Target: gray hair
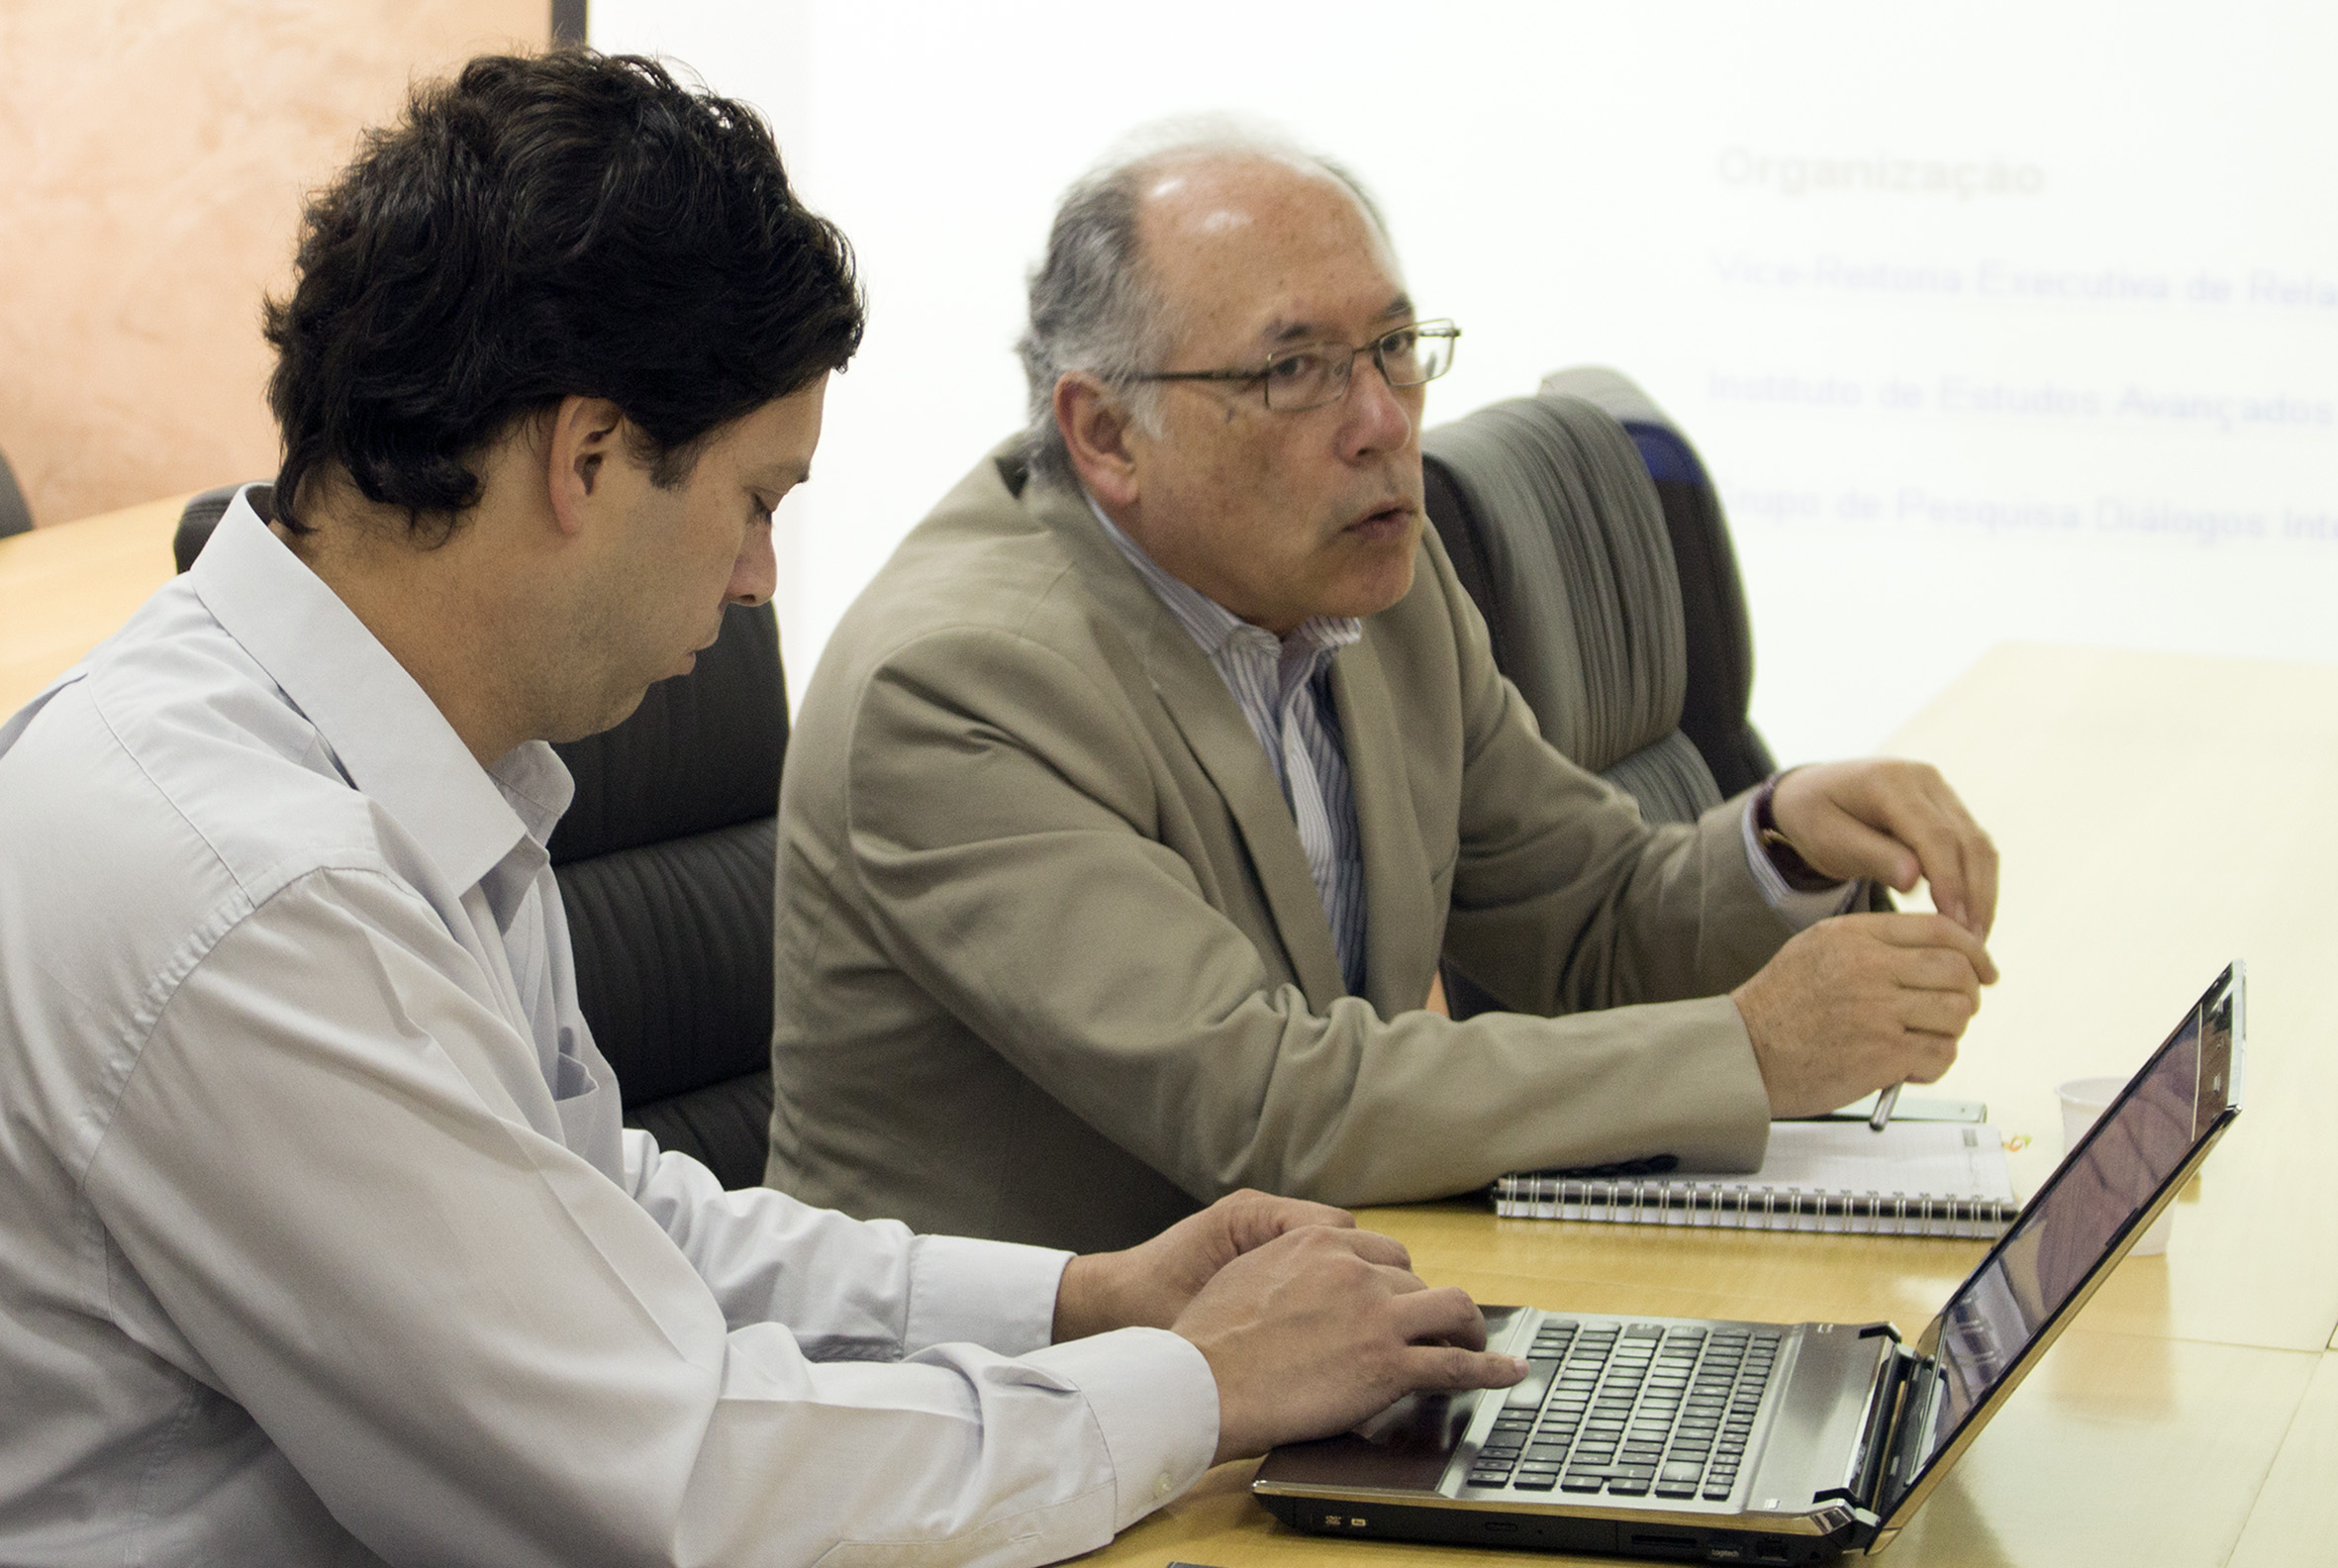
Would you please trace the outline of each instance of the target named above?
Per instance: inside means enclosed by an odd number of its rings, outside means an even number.
[[[1159,292],[1138,241],[1139,192],[1147,176],[1169,162],[1216,154],[1276,159],[1329,175],[1350,192],[1385,239],[1386,226],[1377,204],[1357,179],[1334,160],[1306,150],[1272,130],[1216,117],[1163,123],[1134,133],[1068,188],[1057,209],[1044,260],[1029,273],[1029,324],[1017,344],[1028,388],[1028,417],[1022,452],[1029,471],[1070,485],[1077,482],[1053,409],[1054,386],[1065,373],[1085,372],[1112,386],[1131,422],[1149,437],[1160,435],[1161,387],[1138,378],[1161,367],[1182,327]]]

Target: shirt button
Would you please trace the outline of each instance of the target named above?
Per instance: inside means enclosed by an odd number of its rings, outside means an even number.
[[[1155,1498],[1164,1498],[1168,1496],[1172,1489],[1173,1484],[1170,1475],[1164,1472],[1157,1476],[1153,1487]]]

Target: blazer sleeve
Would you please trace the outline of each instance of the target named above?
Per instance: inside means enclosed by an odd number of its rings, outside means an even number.
[[[1495,665],[1482,617],[1436,548],[1424,559],[1449,627],[1460,733],[1451,742],[1461,754],[1452,898],[1444,948],[1469,975],[1514,1010],[1544,1015],[1585,1013],[1642,1002],[1718,996],[1750,977],[1797,929],[1764,898],[1748,864],[1742,826],[1745,795],[1721,802],[1692,824],[1648,825],[1629,795],[1567,758],[1542,738],[1531,708]]]
[[[929,998],[1077,1115],[1202,1201],[1244,1185],[1349,1205],[1411,1201],[1470,1190],[1509,1170],[1671,1152],[1707,1169],[1751,1168],[1767,1139],[1767,1103],[1742,1028],[1725,996],[1550,1019],[1495,1014],[1459,1024],[1421,1011],[1384,1018],[1360,997],[1313,1007],[1299,988],[1271,976],[1248,935],[1209,901],[1193,867],[1163,840],[1172,815],[1188,809],[1148,755],[1149,740],[1109,673],[1016,630],[975,625],[936,630],[891,651],[860,686],[843,759],[850,873],[871,938]]]

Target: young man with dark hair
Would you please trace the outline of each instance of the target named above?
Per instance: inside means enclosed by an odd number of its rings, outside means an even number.
[[[1082,1257],[858,1223],[767,1191],[724,1193],[705,1168],[619,1125],[618,1089],[578,1010],[560,900],[543,848],[571,783],[545,741],[609,727],[712,640],[725,606],[771,592],[770,512],[810,471],[828,376],[853,353],[862,315],[843,239],[794,200],[767,132],[746,108],[680,87],[649,61],[572,54],[478,61],[415,101],[310,208],[293,292],[267,312],[285,452],[271,523],[240,497],[193,568],[0,732],[0,1560],[294,1563],[808,1562],[856,1543],[892,1559],[1024,1565],[1091,1549],[1220,1459],[1347,1425],[1406,1390],[1514,1381],[1462,1293],[1424,1290],[1397,1245],[1318,1206],[1241,1194],[1125,1252]]]

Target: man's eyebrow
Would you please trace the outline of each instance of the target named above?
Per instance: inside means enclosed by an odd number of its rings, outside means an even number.
[[[1260,340],[1271,346],[1320,340],[1337,336],[1325,324],[1278,317],[1268,323],[1260,335]],[[1399,292],[1382,312],[1379,319],[1383,321],[1394,321],[1413,314],[1414,306],[1407,294]]]
[[[759,470],[747,477],[750,484],[765,487],[777,486],[791,488],[809,482],[812,476],[810,462],[800,464],[776,465]]]

